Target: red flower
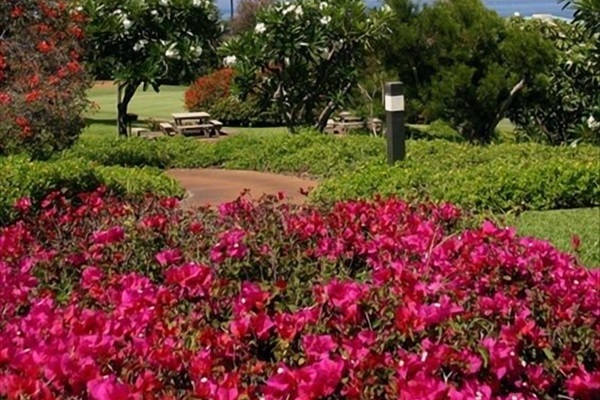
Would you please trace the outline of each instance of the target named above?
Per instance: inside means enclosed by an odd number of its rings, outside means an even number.
[[[54,49],[54,45],[52,42],[44,41],[43,41],[38,44],[37,49],[42,53],[46,54],[50,52]]]
[[[42,94],[41,91],[37,90],[35,90],[31,92],[27,94],[26,93],[25,100],[27,103],[31,103],[37,101],[41,98]]]
[[[7,93],[2,93],[4,92],[0,93],[0,104],[4,104],[5,105],[9,104],[12,100],[12,97]]]
[[[15,6],[11,11],[11,12],[10,16],[13,18],[17,18],[21,17],[24,13],[24,11],[22,7],[20,6]]]
[[[29,127],[29,120],[26,118],[22,116],[17,116],[19,117],[16,117],[15,121],[19,127],[24,128]]]

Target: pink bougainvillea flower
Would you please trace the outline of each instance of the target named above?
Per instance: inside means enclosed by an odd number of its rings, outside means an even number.
[[[107,230],[94,232],[92,239],[95,244],[100,245],[107,245],[117,243],[123,241],[125,237],[125,232],[123,228],[119,226],[114,226]]]
[[[126,400],[130,399],[130,389],[125,385],[118,382],[114,376],[110,376],[106,377],[100,378],[88,382],[87,388],[90,398],[96,400]]]
[[[167,249],[156,254],[155,259],[161,266],[165,267],[180,262],[182,259],[182,255],[180,249]]]
[[[187,291],[187,293],[193,296],[205,296],[209,293],[212,284],[213,272],[211,268],[192,263],[188,263],[179,267],[170,267],[165,272],[166,283],[178,285]],[[167,265],[168,263],[166,255],[160,265]]]
[[[304,351],[307,356],[309,361],[316,361],[325,358],[329,358],[329,353],[333,351],[337,348],[337,345],[332,338],[331,335],[305,335],[302,339],[302,346]]]

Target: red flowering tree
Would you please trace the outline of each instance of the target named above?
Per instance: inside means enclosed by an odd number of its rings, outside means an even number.
[[[0,12],[0,155],[27,152],[36,158],[47,157],[51,152],[65,148],[77,138],[84,125],[82,113],[87,104],[85,93],[90,84],[80,62],[80,42],[83,37],[82,25],[84,17],[72,8],[70,2],[57,0],[4,0]]]

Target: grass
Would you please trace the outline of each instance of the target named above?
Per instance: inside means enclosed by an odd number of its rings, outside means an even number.
[[[150,118],[161,119],[170,119],[172,113],[185,111],[183,98],[184,99],[185,86],[161,86],[159,94],[155,92],[150,88],[146,91],[138,89],[129,106],[129,112],[140,115],[140,119]],[[117,115],[117,90],[116,86],[106,86],[96,86],[90,90],[88,98],[99,106],[99,111],[88,114],[88,118],[93,121],[116,121]]]
[[[536,237],[550,241],[556,247],[564,251],[572,252],[571,238],[577,234],[581,240],[581,246],[579,250],[580,261],[585,265],[591,267],[600,267],[600,208],[585,208],[579,209],[545,211],[541,212],[535,211],[526,212],[515,219],[509,220],[509,224],[516,226],[519,234]]]

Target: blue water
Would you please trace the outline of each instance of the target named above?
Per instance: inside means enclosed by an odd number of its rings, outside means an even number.
[[[486,5],[496,11],[503,16],[509,16],[518,11],[522,16],[529,16],[533,14],[550,14],[569,18],[572,17],[572,13],[569,9],[563,10],[563,4],[559,4],[556,0],[483,0]],[[217,4],[224,18],[229,18],[230,12],[230,0],[217,0]],[[376,6],[382,3],[377,0],[365,0],[369,6]],[[426,3],[430,3],[436,0],[420,0]],[[234,5],[236,5],[238,0],[234,0]]]

